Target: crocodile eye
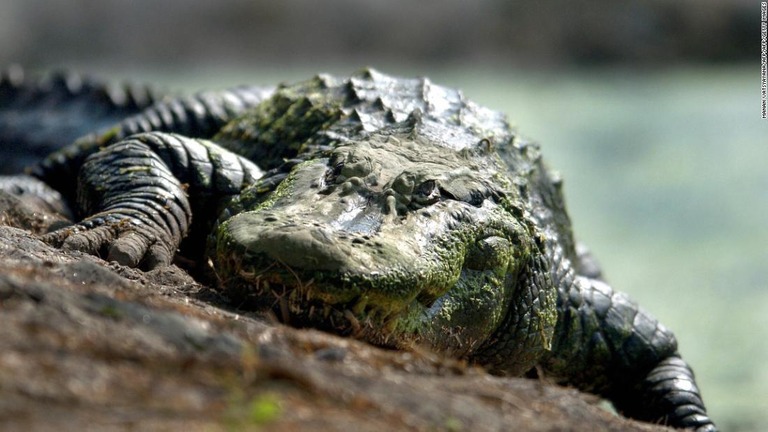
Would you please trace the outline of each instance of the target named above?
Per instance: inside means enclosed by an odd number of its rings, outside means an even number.
[[[441,196],[440,190],[435,180],[428,180],[416,186],[413,191],[412,200],[413,203],[419,206],[424,206],[433,204],[440,200]]]

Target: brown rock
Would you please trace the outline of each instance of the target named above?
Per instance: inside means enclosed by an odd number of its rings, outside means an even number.
[[[105,262],[98,258],[51,248],[28,231],[0,225],[0,430],[86,430],[251,430],[311,431],[344,430],[374,431],[385,430],[651,431],[667,429],[625,420],[599,408],[597,398],[535,380],[494,377],[477,368],[420,351],[394,352],[312,330],[298,330],[271,322],[269,318],[225,309],[213,289],[198,283],[176,266],[145,273]],[[0,222],[28,228],[54,216],[21,206],[15,199],[0,196]]]

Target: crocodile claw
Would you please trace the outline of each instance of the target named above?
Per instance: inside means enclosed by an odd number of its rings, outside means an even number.
[[[47,234],[43,237],[44,241],[54,246],[67,250],[78,251],[103,257],[107,260],[131,267],[142,267],[148,269],[169,265],[175,252],[175,245],[170,244],[163,235],[159,235],[149,226],[129,217],[123,216],[101,216],[87,219],[78,224],[60,229]]]

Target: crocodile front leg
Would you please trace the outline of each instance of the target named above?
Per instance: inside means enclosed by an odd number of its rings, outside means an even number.
[[[626,295],[615,291],[603,281],[575,274],[567,259],[555,260],[559,264],[555,279],[558,286],[558,318],[552,350],[542,363],[545,370],[567,384],[575,385],[583,390],[600,394],[608,398],[620,412],[632,418],[682,428],[694,428],[700,432],[717,430],[708,416],[691,370],[678,354],[676,340],[671,332],[642,309]]]
[[[77,200],[80,212],[89,216],[77,224],[48,234],[45,240],[54,245],[101,255],[125,265],[152,268],[170,263],[180,243],[189,230],[193,214],[208,213],[263,175],[261,170],[248,160],[232,153],[211,142],[158,132],[132,136],[88,157],[80,169]]]

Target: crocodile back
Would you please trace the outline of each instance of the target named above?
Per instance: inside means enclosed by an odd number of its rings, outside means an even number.
[[[0,174],[9,174],[21,172],[23,168],[37,162],[50,153],[73,142],[76,138],[115,123],[129,115],[137,113],[149,106],[160,96],[145,86],[131,85],[108,85],[100,81],[71,72],[57,72],[41,78],[28,78],[20,67],[11,67],[0,74],[0,151],[5,156],[0,163]]]
[[[259,163],[263,168],[271,169],[296,156],[326,149],[353,139],[363,138],[368,134],[387,129],[417,129],[420,135],[428,138],[434,143],[456,150],[474,147],[482,140],[505,146],[515,137],[503,114],[483,107],[466,99],[460,91],[436,85],[426,78],[405,79],[388,76],[372,69],[364,69],[348,77],[340,77],[322,74],[303,82],[278,87],[274,95],[254,112],[249,112],[228,124],[214,140],[231,150]]]

